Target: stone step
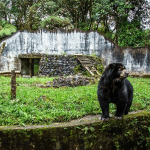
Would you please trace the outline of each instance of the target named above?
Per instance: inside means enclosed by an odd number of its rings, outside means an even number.
[[[89,59],[85,58],[87,57],[80,54],[78,55],[79,54],[75,54],[75,55],[77,58],[86,69],[92,76],[94,76],[99,75],[97,76],[101,75],[99,73],[95,68]],[[90,68],[89,69],[89,67],[90,67]]]
[[[91,70],[89,71],[95,72],[96,71],[97,73],[97,70]]]
[[[91,64],[91,62],[87,61],[79,61],[82,63],[87,64]]]
[[[94,65],[90,64],[84,64],[84,67],[92,67]]]
[[[82,61],[91,61],[88,59],[83,59],[85,58],[81,59],[78,60]]]

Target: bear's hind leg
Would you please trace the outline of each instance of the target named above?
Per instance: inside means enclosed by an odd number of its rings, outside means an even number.
[[[125,109],[124,114],[127,115],[130,109],[132,103],[133,97],[133,90],[132,93],[131,91],[129,95],[128,98],[129,96],[128,100],[127,105]]]
[[[101,102],[100,101],[100,105],[102,110],[102,117],[101,115],[100,120],[104,121],[108,121],[109,119],[109,103],[105,103],[105,104]]]
[[[114,117],[116,119],[122,119],[123,117],[124,112],[126,108],[127,104],[123,104],[125,105],[122,104],[121,105],[117,105],[117,109],[116,113]]]
[[[125,107],[124,115],[127,115],[130,109],[131,105],[131,104],[132,103],[128,104],[126,108]]]

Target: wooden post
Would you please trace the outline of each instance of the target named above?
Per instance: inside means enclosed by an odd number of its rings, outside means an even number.
[[[11,70],[11,98],[14,99],[16,98],[16,77],[15,70]]]

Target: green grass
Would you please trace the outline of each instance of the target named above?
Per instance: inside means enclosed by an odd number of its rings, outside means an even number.
[[[17,96],[15,100],[11,100],[11,93],[10,95],[11,88],[10,84],[11,78],[7,77],[0,77],[0,126],[7,125],[19,125],[46,124],[50,124],[51,122],[62,121],[68,121],[72,119],[79,118],[86,115],[90,115],[101,114],[101,110],[97,98],[97,84],[86,86],[74,87],[65,87],[54,89],[56,88],[41,88],[33,86],[29,86],[32,85],[41,83],[45,84],[47,81],[51,81],[55,78],[17,78]],[[145,109],[150,110],[150,103],[149,105],[150,98],[150,79],[134,78],[128,78],[133,85],[134,89],[134,97],[132,106],[130,111],[133,111]],[[114,114],[116,109],[114,104],[110,104],[110,113]]]

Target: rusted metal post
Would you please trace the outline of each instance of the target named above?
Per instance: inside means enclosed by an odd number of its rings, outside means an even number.
[[[16,77],[15,70],[11,70],[11,98],[14,99],[16,98]]]
[[[32,76],[32,59],[30,57],[29,62],[29,74],[31,78]]]

